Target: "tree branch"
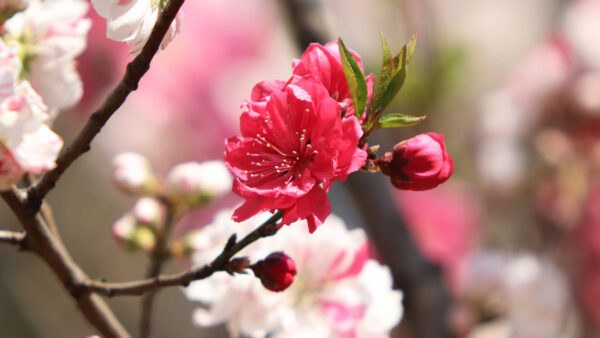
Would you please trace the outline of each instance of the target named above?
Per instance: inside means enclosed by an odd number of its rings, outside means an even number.
[[[78,286],[82,292],[91,292],[101,294],[110,297],[124,295],[138,295],[155,290],[159,288],[171,286],[188,286],[190,282],[207,278],[217,271],[224,271],[233,256],[250,244],[261,238],[274,235],[279,229],[277,222],[281,219],[283,212],[279,211],[240,241],[235,243],[235,234],[230,239],[219,256],[218,256],[210,263],[201,267],[194,267],[182,272],[175,274],[158,276],[153,278],[137,281],[118,283],[111,283],[88,280]]]
[[[26,249],[27,243],[26,245],[27,241],[26,233],[22,231],[18,232],[16,231],[12,231],[0,230],[0,243],[3,243],[17,245],[22,249]]]
[[[75,263],[60,240],[50,231],[40,215],[31,216],[25,206],[25,196],[17,190],[11,190],[0,193],[2,197],[17,217],[27,233],[28,248],[42,258],[53,271],[63,285],[72,295],[81,311],[89,322],[96,327],[104,337],[130,337],[103,300],[96,295],[90,294],[79,295],[75,293],[73,287],[88,279],[84,272]]]
[[[139,55],[127,65],[126,71],[120,82],[114,87],[100,107],[91,115],[86,124],[71,144],[62,151],[56,162],[57,166],[51,171],[44,173],[33,185],[28,191],[27,204],[31,214],[36,213],[39,209],[42,200],[45,196],[55,185],[57,181],[72,162],[90,149],[90,145],[93,139],[101,130],[108,120],[123,103],[130,93],[137,89],[139,81],[148,70],[152,59],[157,52],[164,37],[182,4],[185,0],[170,0],[158,18],[150,36]]]

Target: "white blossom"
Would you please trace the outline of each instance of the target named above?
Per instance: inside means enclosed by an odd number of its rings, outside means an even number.
[[[232,336],[262,337],[268,334],[273,337],[386,337],[402,316],[402,293],[392,289],[392,280],[389,269],[368,258],[368,245],[363,230],[348,230],[342,220],[332,215],[314,234],[309,234],[305,224],[293,224],[280,230],[275,236],[262,239],[243,250],[239,256],[248,256],[253,263],[276,251],[283,251],[296,262],[297,271],[294,282],[286,291],[276,293],[266,290],[252,274],[231,276],[218,273],[205,280],[193,282],[186,290],[187,297],[208,306],[194,311],[193,320],[197,325],[204,326],[226,323]],[[193,261],[198,265],[207,263],[219,253],[230,234],[237,231],[239,238],[261,224],[270,215],[264,214],[239,224],[231,221],[232,211],[218,213],[214,222],[195,234]]]
[[[117,41],[120,41],[133,46],[129,54],[132,56],[139,54],[143,46],[148,39],[155,23],[158,17],[159,12],[166,4],[166,0],[91,0],[92,4],[99,15],[107,19],[107,38]],[[161,44],[161,49],[164,49],[179,31],[182,19],[182,15],[179,13],[171,24]]]
[[[55,161],[63,144],[62,139],[57,135],[45,124],[49,118],[48,110],[40,97],[33,89],[27,81],[18,81],[18,75],[21,69],[21,65],[14,46],[9,47],[0,41],[0,146],[2,150],[1,159],[3,170],[0,170],[0,190],[6,190],[26,172],[38,173],[55,167]]]
[[[18,53],[23,65],[21,76],[29,81],[34,89],[42,96],[45,103],[52,109],[61,109],[69,107],[77,103],[82,95],[82,84],[75,67],[74,59],[82,53],[86,45],[86,36],[92,22],[85,17],[89,6],[85,0],[31,0],[25,11],[16,14],[5,23],[6,35],[5,39],[10,43],[15,43],[18,47]]]

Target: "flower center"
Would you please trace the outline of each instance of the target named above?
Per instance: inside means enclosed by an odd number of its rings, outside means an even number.
[[[251,158],[250,164],[252,167],[249,174],[246,170],[249,179],[247,183],[254,185],[259,185],[268,180],[272,180],[281,177],[286,177],[286,182],[291,181],[298,177],[302,177],[302,173],[312,162],[317,152],[312,146],[306,129],[295,132],[294,138],[289,137],[283,138],[279,134],[275,133],[271,136],[272,141],[265,136],[258,134],[254,137],[254,143],[261,152],[245,154]]]

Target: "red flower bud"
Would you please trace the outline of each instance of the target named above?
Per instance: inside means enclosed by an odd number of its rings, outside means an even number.
[[[427,133],[418,135],[410,139],[399,143],[394,147],[392,152],[385,153],[376,163],[385,175],[390,176],[392,184],[399,189],[419,191],[432,189],[444,182],[450,177],[453,172],[453,160],[447,152],[444,143],[444,136],[436,133]]]
[[[251,266],[251,268],[256,276],[260,279],[264,287],[272,291],[279,292],[284,290],[291,285],[294,280],[294,276],[296,275],[296,267],[294,261],[288,256],[282,252],[274,252],[265,258],[265,259],[258,262]]]

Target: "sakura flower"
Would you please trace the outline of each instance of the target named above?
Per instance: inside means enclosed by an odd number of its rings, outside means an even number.
[[[27,81],[18,81],[17,76],[21,69],[21,65],[15,49],[7,46],[0,40],[0,146],[1,150],[0,187],[1,191],[7,189],[26,172],[39,173],[44,170],[52,169],[55,165],[55,160],[63,144],[62,139],[51,130],[45,123],[49,118],[47,107],[42,102],[40,97],[31,87]]]
[[[293,73],[295,76],[304,77],[310,76],[325,86],[330,96],[340,103],[342,109],[346,112],[346,116],[352,116],[355,112],[352,104],[352,100],[346,78],[344,74],[340,58],[338,42],[334,41],[323,46],[316,43],[312,43],[303,54],[301,58],[293,63]],[[369,74],[366,78],[369,98],[372,95],[374,80],[373,74]],[[362,61],[360,56],[356,53],[351,51],[351,52],[362,69]]]
[[[311,235],[298,226],[282,228],[276,236],[263,239],[244,249],[239,256],[249,256],[251,261],[257,261],[269,254],[284,249],[287,255],[294,260],[296,267],[294,282],[283,292],[273,292],[265,289],[259,280],[249,274],[232,276],[222,273],[216,274],[209,279],[193,282],[185,291],[188,298],[208,306],[194,311],[194,322],[201,326],[216,325],[224,322],[233,336],[263,337],[268,334],[273,337],[388,337],[388,333],[402,317],[401,292],[392,290],[392,281],[389,269],[368,258],[368,247],[363,230],[348,230],[342,220],[330,214],[323,228]],[[203,232],[213,240],[225,242],[230,233],[239,230],[244,234],[258,222],[253,219],[237,224],[226,217],[227,212],[221,212],[214,223],[200,230],[197,236],[201,237]],[[194,263],[201,264],[214,258],[214,250],[196,250],[193,257]],[[217,240],[217,233],[222,233],[221,239]],[[269,215],[260,214],[261,218]]]
[[[99,15],[107,19],[107,38],[117,41],[121,41],[133,46],[129,56],[134,56],[140,53],[143,46],[149,37],[160,12],[166,5],[168,1],[162,0],[91,0],[92,4]],[[182,19],[182,15],[178,14],[176,18],[172,23],[161,44],[161,49],[165,48],[179,31]]]
[[[84,17],[88,9],[88,2],[81,0],[31,0],[25,11],[16,14],[5,23],[6,39],[9,43],[15,43],[18,47],[18,54],[23,65],[21,76],[29,81],[34,89],[42,96],[44,101],[50,108],[63,109],[71,106],[78,102],[82,95],[82,84],[75,67],[74,59],[82,53],[86,45],[86,36],[91,24],[90,20]]]
[[[246,103],[248,110],[243,113],[240,120],[242,136],[229,138],[226,144],[225,162],[235,177],[233,190],[247,201],[234,213],[234,220],[243,221],[262,211],[284,210],[283,224],[289,224],[299,219],[306,219],[311,232],[321,225],[332,209],[326,194],[333,181],[346,179],[348,174],[359,169],[366,161],[366,152],[356,147],[362,131],[358,121],[353,115],[342,120],[340,106],[330,96],[325,87],[311,78],[304,78],[279,90],[271,87],[272,92],[264,91],[264,101]],[[267,86],[262,82],[253,92],[259,91]]]

